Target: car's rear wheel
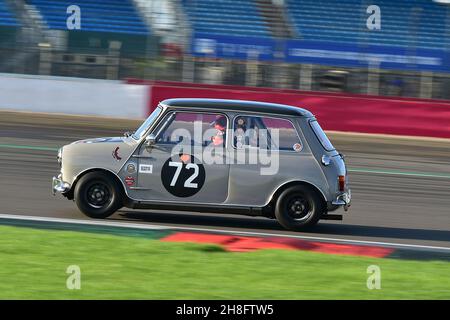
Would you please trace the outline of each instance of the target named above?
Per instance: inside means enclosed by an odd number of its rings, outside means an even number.
[[[276,202],[275,209],[275,216],[280,224],[287,229],[299,231],[309,228],[317,224],[322,215],[325,211],[326,207],[324,202],[320,195],[311,187],[304,185],[299,185],[290,187],[283,191],[279,196]]]
[[[111,215],[123,206],[123,199],[120,187],[116,181],[106,173],[102,172],[90,172],[80,178],[75,188],[75,201],[78,207],[83,213],[92,218],[105,218]]]

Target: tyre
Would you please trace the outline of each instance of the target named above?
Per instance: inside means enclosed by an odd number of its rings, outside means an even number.
[[[275,209],[275,215],[278,221],[284,228],[297,231],[304,230],[317,224],[323,213],[325,213],[326,207],[325,203],[319,194],[311,187],[304,185],[299,185],[297,186],[289,187],[281,193],[276,202]]]
[[[90,172],[83,176],[76,185],[75,190],[75,201],[79,209],[86,215],[92,218],[96,218],[100,219],[105,218],[111,215],[123,206],[123,200],[121,188],[115,180],[107,174],[103,172]]]

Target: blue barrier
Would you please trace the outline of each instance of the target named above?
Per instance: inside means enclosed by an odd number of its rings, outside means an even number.
[[[271,38],[244,37],[203,33],[195,33],[192,40],[191,50],[193,55],[198,57],[219,58],[224,58],[242,60],[279,61],[290,63],[309,63],[348,67],[355,67],[366,68],[370,66],[386,69],[425,71],[450,72],[450,52],[443,50],[403,47],[395,47],[358,44],[346,44],[327,42],[321,42],[301,40],[278,40]]]

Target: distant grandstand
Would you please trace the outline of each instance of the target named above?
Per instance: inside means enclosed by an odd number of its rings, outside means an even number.
[[[271,35],[269,24],[262,16],[255,1],[241,0],[225,0],[221,1],[201,0],[192,1],[190,0],[182,0],[184,7],[193,27],[194,31],[198,32],[228,35],[250,36],[261,37],[270,37]]]
[[[442,89],[436,89],[436,84],[445,87],[450,69],[450,32],[446,31],[450,23],[449,7],[430,0],[379,0],[375,1],[355,0],[164,0],[0,0],[0,55],[10,56],[11,49],[18,51],[15,62],[11,64],[11,58],[0,64],[0,71],[14,72],[24,65],[31,70],[35,64],[36,73],[46,72],[51,74],[117,78],[132,76],[208,82],[217,83],[278,86],[292,88],[358,92],[378,94],[390,86],[410,86],[405,90],[392,90],[407,95],[423,90],[419,95],[442,97]],[[377,5],[381,11],[381,30],[369,30],[366,26],[369,5]],[[73,4],[80,8],[81,29],[67,30],[67,20],[70,15],[66,9]],[[108,76],[103,71],[87,70],[86,64],[100,70],[111,67],[119,69]],[[52,57],[42,63],[42,47],[55,53]],[[431,91],[422,88],[429,80],[435,85]],[[352,82],[362,83],[355,87],[347,84]],[[157,59],[166,59],[163,67]],[[248,63],[255,63],[257,67],[248,67]],[[193,67],[193,75],[185,71]],[[190,61],[194,64],[190,68],[186,63]],[[320,83],[332,83],[324,86]]]
[[[15,32],[20,25],[20,23],[17,18],[16,14],[12,11],[8,5],[5,0],[0,0],[0,41],[6,42],[7,41],[14,41]]]
[[[389,0],[368,1],[354,0],[341,1],[337,0],[287,0],[287,8],[298,31],[304,39],[318,41],[354,43],[365,42],[388,46],[415,46],[423,48],[441,49],[445,36],[445,25],[446,9],[430,0],[395,1]],[[377,4],[382,10],[381,29],[370,33],[365,26],[366,10],[369,4]]]
[[[8,6],[6,5],[5,0],[0,0],[0,25],[3,26],[10,26],[14,27],[19,26],[19,24],[16,18],[14,13],[10,10]]]
[[[67,30],[66,20],[68,16],[66,12],[67,6],[76,5],[80,7],[82,16],[82,31],[112,32],[116,32],[132,34],[149,34],[149,29],[139,15],[131,0],[109,0],[105,1],[91,0],[27,0],[29,4],[33,5],[38,9],[50,29]]]

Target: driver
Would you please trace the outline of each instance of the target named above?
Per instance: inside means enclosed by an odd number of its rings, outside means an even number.
[[[224,141],[226,129],[227,121],[225,116],[221,115],[220,114],[212,124],[212,126],[216,131],[216,132],[214,136],[212,136],[211,140],[214,146],[222,146],[224,145]]]

